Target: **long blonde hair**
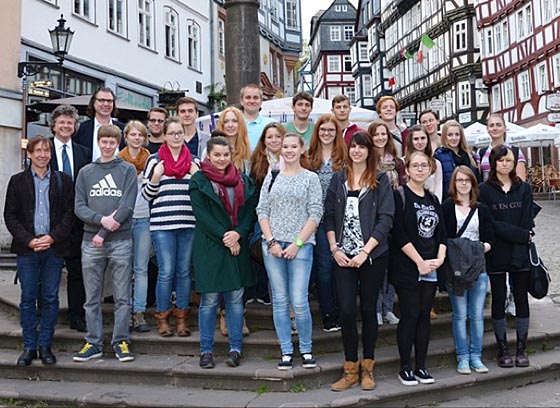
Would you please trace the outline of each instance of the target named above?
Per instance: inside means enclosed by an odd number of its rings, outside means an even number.
[[[232,161],[237,168],[241,170],[245,168],[245,162],[250,160],[251,154],[247,128],[244,117],[240,110],[234,107],[228,107],[222,111],[219,117],[217,128],[221,131],[224,131],[225,116],[231,111],[237,117],[238,127],[237,135],[234,143],[232,147],[233,151]]]
[[[473,168],[479,167],[471,154],[467,144],[463,126],[458,122],[454,120],[449,120],[442,126],[441,142],[442,146],[450,150],[455,154],[458,155],[458,152],[455,152],[455,150],[449,146],[449,143],[447,135],[450,127],[458,127],[460,135],[459,149],[460,149],[467,153],[470,163]]]

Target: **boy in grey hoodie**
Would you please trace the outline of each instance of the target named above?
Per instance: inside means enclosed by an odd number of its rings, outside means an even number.
[[[131,221],[137,193],[137,183],[135,166],[114,155],[120,143],[121,129],[114,125],[104,125],[99,128],[97,138],[102,156],[94,162],[82,168],[77,176],[75,188],[75,213],[84,223],[84,231],[82,247],[82,264],[86,301],[84,305],[87,327],[86,343],[72,359],[79,362],[101,357],[103,346],[103,328],[101,302],[105,269],[108,268],[112,276],[112,288],[114,300],[114,323],[112,344],[116,357],[122,362],[134,360],[134,354],[130,351],[129,322],[130,316],[129,299],[131,280],[132,233],[131,228]]]

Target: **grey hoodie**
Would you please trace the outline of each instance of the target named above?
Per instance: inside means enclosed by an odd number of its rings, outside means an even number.
[[[137,179],[135,167],[118,157],[109,162],[101,162],[99,159],[82,168],[78,174],[75,185],[75,215],[84,222],[84,240],[90,241],[97,233],[107,241],[132,239],[131,223],[137,192]],[[108,231],[101,226],[101,217],[109,215],[117,209],[114,219],[121,224],[119,229],[113,232]]]

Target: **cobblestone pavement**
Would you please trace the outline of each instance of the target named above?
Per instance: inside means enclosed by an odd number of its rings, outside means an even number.
[[[538,203],[543,207],[542,210],[535,220],[536,226],[535,231],[536,234],[534,238],[539,253],[543,261],[548,268],[552,279],[549,290],[549,296],[556,304],[560,304],[560,201],[542,201]]]

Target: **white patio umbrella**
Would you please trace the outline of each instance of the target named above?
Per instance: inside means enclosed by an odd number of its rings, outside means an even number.
[[[513,144],[520,147],[539,147],[539,159],[541,166],[542,174],[544,174],[544,157],[543,148],[554,144],[557,137],[560,137],[560,129],[539,123],[525,130],[525,131],[519,134],[524,136],[524,138]]]
[[[554,140],[554,146],[558,148],[560,148],[560,137],[556,137]]]
[[[468,145],[482,146],[486,143],[486,144],[490,143],[489,134],[488,136],[487,126],[479,122],[475,122],[464,129],[466,139]],[[515,124],[511,122],[505,121],[506,127],[506,132],[508,144],[511,141],[510,136],[513,136],[521,132],[527,130],[523,127]],[[487,136],[488,138],[486,142],[483,142],[487,139],[481,138],[483,136]]]

